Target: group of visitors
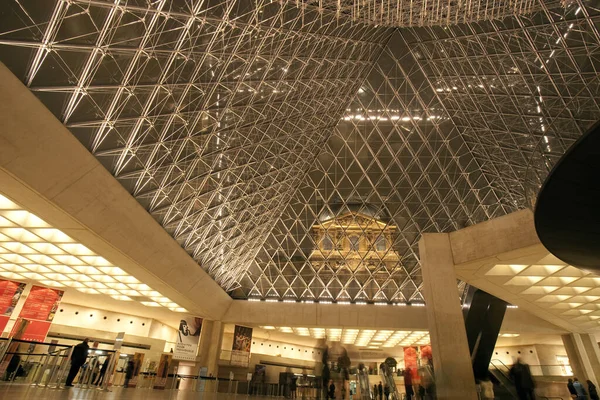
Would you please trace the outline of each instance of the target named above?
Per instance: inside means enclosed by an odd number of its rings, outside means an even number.
[[[376,383],[373,387],[373,390],[375,399],[383,400],[384,395],[386,400],[389,400],[390,390],[389,386],[387,384],[383,385],[381,381],[380,381],[378,385]]]
[[[568,379],[567,387],[572,398],[578,400],[588,400],[587,395],[592,400],[600,400],[597,391],[596,386],[589,380],[586,381],[588,388],[587,393],[584,386],[575,376],[573,379]]]
[[[70,362],[71,364],[67,378],[65,383],[65,387],[73,387],[73,382],[75,378],[87,361],[89,351],[88,338],[86,338],[80,343],[74,346],[71,356]],[[92,372],[90,381],[92,385],[101,385],[104,381],[110,362],[110,357],[107,357],[104,361],[101,367],[96,363]],[[134,369],[134,364],[132,360],[129,360],[126,367],[124,387],[128,386],[129,382],[133,375]]]

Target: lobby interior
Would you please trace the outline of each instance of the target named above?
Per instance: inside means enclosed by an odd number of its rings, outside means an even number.
[[[555,164],[600,118],[600,5],[597,0],[552,1],[300,0],[3,0],[0,15],[0,398],[115,398],[280,397],[325,398],[331,379],[336,399],[381,399],[373,386],[383,381],[393,400],[407,399],[406,370],[410,367],[416,398],[479,399],[482,362],[493,377],[498,398],[518,398],[508,373],[518,357],[530,367],[539,397],[568,399],[567,378],[600,383],[600,271],[558,258],[541,242],[535,212],[537,196]],[[89,337],[90,355],[73,388],[64,388],[71,347]],[[112,372],[94,385],[104,362]],[[136,361],[132,382],[127,378],[128,362]]]

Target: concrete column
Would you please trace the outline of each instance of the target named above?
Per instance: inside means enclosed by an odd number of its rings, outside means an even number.
[[[437,399],[477,400],[477,395],[463,316],[457,289],[457,282],[450,242],[448,234],[439,234],[423,234],[419,242],[419,248],[421,267],[423,278],[423,290],[426,302],[426,309],[432,346],[433,361],[437,394]]]
[[[563,335],[562,336],[563,343],[570,361],[570,365],[573,370],[574,376],[578,378],[582,382],[588,379],[597,384],[600,380],[600,350],[594,336],[589,334],[584,334],[572,333]]]
[[[214,377],[218,376],[218,364],[222,344],[223,334],[223,325],[221,321],[214,321],[204,320],[200,340],[198,362],[200,367],[207,367],[209,377],[212,373]]]

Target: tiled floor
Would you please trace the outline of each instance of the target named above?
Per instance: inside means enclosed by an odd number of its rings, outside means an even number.
[[[243,400],[261,400],[272,399],[269,397],[263,397],[240,395],[234,396],[233,394],[219,393],[194,392],[189,390],[164,390],[142,389],[128,389],[120,387],[111,388],[111,392],[104,392],[97,389],[82,389],[75,387],[68,389],[54,389],[33,387],[29,385],[13,384],[0,384],[0,399],[5,400],[69,400],[73,399],[100,400],[189,400],[226,400],[230,399]]]

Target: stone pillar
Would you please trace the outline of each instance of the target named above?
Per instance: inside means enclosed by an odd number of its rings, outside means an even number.
[[[570,333],[561,336],[564,344],[574,376],[583,382],[588,379],[597,384],[600,378],[600,350],[596,341],[594,335],[586,334]]]
[[[223,334],[223,325],[221,321],[214,321],[204,320],[200,340],[198,361],[199,367],[207,367],[208,371],[207,374],[216,377],[218,376],[218,363],[220,356]]]
[[[432,347],[433,361],[437,395],[437,399],[478,400],[462,311],[459,297],[449,234],[434,234],[423,234],[419,242],[420,261],[423,278],[423,290],[426,303],[426,310]]]

